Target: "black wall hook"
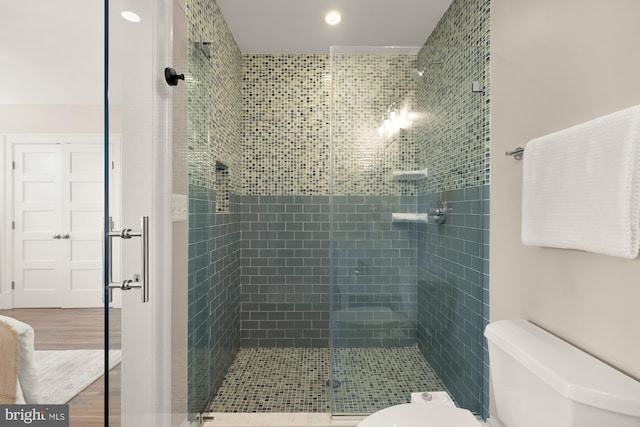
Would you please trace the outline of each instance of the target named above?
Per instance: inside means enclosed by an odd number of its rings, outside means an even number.
[[[165,79],[169,86],[175,86],[178,84],[178,80],[185,80],[185,78],[184,74],[177,74],[177,73],[174,68],[168,67],[164,70]]]

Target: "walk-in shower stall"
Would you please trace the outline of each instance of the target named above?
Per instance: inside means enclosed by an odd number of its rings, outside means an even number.
[[[473,15],[461,6],[452,7],[424,46],[413,48],[333,47],[330,54],[240,54],[218,10],[195,6],[189,22],[189,370],[188,399],[190,413],[215,412],[329,412],[335,415],[365,415],[390,405],[408,402],[411,392],[448,390],[458,404],[484,416],[488,411],[487,362],[482,333],[488,314],[488,117],[489,83],[484,14]],[[209,43],[214,52],[205,56],[200,42]]]

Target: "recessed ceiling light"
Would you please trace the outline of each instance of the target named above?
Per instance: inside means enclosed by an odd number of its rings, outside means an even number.
[[[333,26],[338,24],[341,20],[341,14],[336,11],[329,11],[325,17],[325,22],[329,25]]]
[[[134,22],[135,23],[140,22],[141,19],[140,16],[135,13],[131,11],[126,10],[121,12],[121,16],[126,20],[130,22]]]

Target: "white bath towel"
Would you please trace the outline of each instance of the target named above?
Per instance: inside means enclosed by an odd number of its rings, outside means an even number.
[[[531,141],[525,147],[523,179],[522,220],[522,242],[529,245],[582,250],[630,259],[637,257],[640,243],[640,104]]]

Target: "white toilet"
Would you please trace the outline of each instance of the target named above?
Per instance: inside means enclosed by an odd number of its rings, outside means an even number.
[[[498,418],[504,423],[504,427],[640,427],[640,383],[603,363],[577,348],[525,320],[505,320],[490,324],[485,331],[489,346],[490,366]],[[357,427],[479,427],[479,421],[466,409],[437,405],[412,403],[393,406],[377,412],[364,419]],[[490,426],[500,426],[495,420],[491,420]]]

